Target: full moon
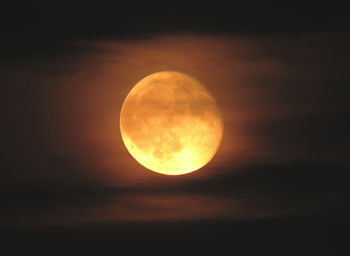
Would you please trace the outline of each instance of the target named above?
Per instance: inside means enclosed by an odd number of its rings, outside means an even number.
[[[120,117],[120,128],[122,139],[129,153],[144,167],[155,172],[167,175],[179,175],[196,171],[205,165],[213,158],[217,151],[223,136],[223,124],[220,111],[215,100],[204,86],[198,81],[190,76],[183,73],[172,71],[162,71],[146,76],[133,87],[127,96],[122,107]]]

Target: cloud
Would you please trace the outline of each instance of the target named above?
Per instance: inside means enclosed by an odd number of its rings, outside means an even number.
[[[189,74],[204,83],[216,99],[223,113],[225,127],[224,138],[219,151],[211,163],[201,171],[180,179],[187,180],[210,179],[227,171],[235,172],[236,168],[256,163],[269,164],[308,161],[334,163],[340,162],[347,163],[346,146],[346,125],[343,117],[348,106],[346,85],[349,80],[345,67],[347,37],[339,33],[285,36],[220,36],[192,34],[156,36],[127,40],[65,42],[66,47],[58,47],[57,54],[43,55],[13,60],[13,66],[1,69],[3,84],[8,85],[4,95],[7,108],[2,109],[7,120],[2,138],[4,161],[7,171],[1,174],[1,183],[42,184],[65,184],[128,187],[136,187],[162,183],[164,179],[145,170],[132,159],[123,145],[118,124],[121,105],[125,97],[134,84],[147,75],[160,70],[178,70]],[[344,39],[340,45],[338,38]]]
[[[164,222],[178,222],[198,220],[230,220],[239,221],[309,215],[321,212],[333,212],[348,206],[349,189],[347,185],[348,175],[346,168],[338,166],[324,166],[303,163],[296,165],[254,166],[246,167],[236,172],[222,174],[210,179],[205,179],[193,181],[169,180],[161,185],[135,188],[73,187],[21,187],[1,191],[1,215],[2,225],[7,226],[19,225],[23,226],[65,226],[100,223],[141,223]]]

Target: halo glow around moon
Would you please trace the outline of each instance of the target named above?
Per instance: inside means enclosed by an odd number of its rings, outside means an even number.
[[[123,104],[120,117],[120,128],[123,141],[130,154],[142,165],[148,169],[165,175],[177,175],[189,173],[199,169],[208,163],[213,157],[217,151],[223,135],[223,124],[220,112],[214,99],[205,87],[197,80],[183,73],[171,71],[163,71],[149,75],[137,83],[128,94]]]

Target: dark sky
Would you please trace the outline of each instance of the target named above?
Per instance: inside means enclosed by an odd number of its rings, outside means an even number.
[[[228,250],[232,253],[289,255],[340,254],[345,250],[349,223],[349,135],[349,69],[350,21],[346,8],[335,3],[299,4],[288,0],[280,3],[221,1],[121,3],[76,3],[51,2],[32,4],[6,4],[1,7],[0,73],[2,116],[1,133],[0,214],[1,246],[32,250],[75,247],[81,250],[108,250],[135,249],[167,251],[213,251]],[[146,170],[132,159],[122,143],[118,125],[121,104],[132,86],[147,75],[162,70],[177,70],[193,76],[205,84],[215,97],[222,112],[225,126],[224,138],[216,157],[200,171],[177,177],[163,176]]]

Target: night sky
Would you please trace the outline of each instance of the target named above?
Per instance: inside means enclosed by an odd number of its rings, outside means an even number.
[[[252,255],[347,255],[349,241],[349,183],[350,151],[349,126],[350,103],[349,98],[350,20],[346,7],[334,3],[298,4],[290,0],[277,4],[257,2],[183,1],[104,3],[68,3],[48,1],[44,3],[2,5],[0,20],[0,78],[1,92],[0,225],[1,248],[19,251],[44,253],[76,247],[80,252],[119,253],[126,249],[131,253],[140,249],[144,253],[200,253],[204,252]],[[123,145],[119,128],[119,117],[123,100],[134,85],[148,74],[164,70],[180,71],[193,76],[205,85],[215,98],[222,112],[225,130],[222,143],[214,159],[199,171],[187,175],[167,176],[148,171],[134,160]]]

